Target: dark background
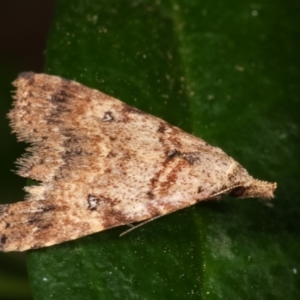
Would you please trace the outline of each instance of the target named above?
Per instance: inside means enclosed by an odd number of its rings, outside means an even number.
[[[27,181],[10,171],[16,168],[14,163],[24,150],[25,145],[16,142],[16,136],[12,135],[6,115],[11,106],[12,101],[11,94],[12,88],[11,83],[17,76],[19,72],[26,71],[43,72],[47,34],[51,25],[55,4],[54,0],[11,0],[7,1],[0,1],[0,129],[0,203],[6,203],[19,201],[24,198],[24,192],[22,189]],[[0,299],[6,300],[13,299],[32,299],[27,278],[26,261],[26,253],[0,253]]]

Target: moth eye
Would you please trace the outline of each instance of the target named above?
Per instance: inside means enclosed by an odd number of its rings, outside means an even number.
[[[231,190],[231,193],[230,191],[229,196],[234,197],[241,197],[244,193],[246,189],[245,187],[240,186],[238,187],[237,187]]]

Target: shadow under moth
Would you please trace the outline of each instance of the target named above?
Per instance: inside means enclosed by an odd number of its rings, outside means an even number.
[[[59,77],[28,72],[20,74],[13,84],[16,88],[13,107],[8,116],[19,141],[30,142],[29,152],[17,161],[19,168],[17,173],[21,176],[39,181],[40,185],[25,187],[28,194],[27,199],[17,203],[0,205],[0,251],[20,251],[49,246],[78,238],[113,227],[155,218],[192,205],[203,200],[215,199],[225,194],[240,198],[253,197],[272,198],[277,184],[258,180],[251,177],[243,167],[219,148],[211,146],[206,142],[179,129],[158,118],[143,112],[101,92]]]

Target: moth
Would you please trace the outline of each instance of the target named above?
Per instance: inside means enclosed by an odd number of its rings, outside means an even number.
[[[40,185],[25,187],[28,195],[24,202],[0,205],[0,251],[20,251],[49,246],[78,238],[114,227],[156,218],[192,205],[200,201],[218,198],[226,194],[239,198],[254,197],[271,199],[277,184],[258,180],[251,177],[243,167],[219,148],[211,146],[206,142],[179,129],[158,118],[143,112],[101,92],[87,87],[73,81],[50,75],[29,72],[20,74],[13,84],[16,88],[13,107],[8,115],[13,132],[17,134],[18,140],[31,143],[27,153],[17,161],[19,168],[17,172],[20,176],[37,180]]]

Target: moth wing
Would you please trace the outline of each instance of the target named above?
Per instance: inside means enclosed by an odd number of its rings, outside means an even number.
[[[20,250],[48,246],[70,240],[109,228],[152,218],[183,208],[222,192],[226,186],[230,185],[229,176],[239,165],[217,147],[213,147],[154,116],[147,114],[116,99],[72,81],[44,74],[22,73],[14,83],[17,88],[14,106],[9,116],[13,130],[20,140],[33,144],[29,149],[31,156],[26,155],[18,160],[20,175],[40,181],[40,185],[25,188],[30,193],[26,201],[0,207],[0,226],[1,238],[0,249],[5,251]],[[251,179],[246,171],[238,179]]]

